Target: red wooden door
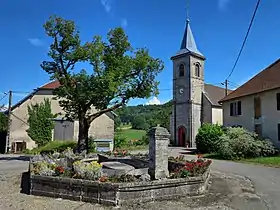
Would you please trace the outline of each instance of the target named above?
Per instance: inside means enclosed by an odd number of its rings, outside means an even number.
[[[177,146],[185,147],[186,145],[186,131],[185,126],[184,128],[183,126],[179,128],[178,133],[178,141],[179,139],[178,143],[179,145]]]

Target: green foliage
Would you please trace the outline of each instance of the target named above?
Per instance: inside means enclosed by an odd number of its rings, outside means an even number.
[[[249,158],[274,155],[277,151],[269,140],[263,140],[258,138],[257,134],[248,131],[242,128],[228,128],[226,132],[222,137],[221,135],[219,146],[217,151],[216,151],[218,156],[224,159],[232,160],[245,158]]]
[[[137,146],[141,146],[148,145],[149,144],[149,140],[147,136],[146,135],[144,136],[139,140],[137,140],[133,141],[133,145]]]
[[[149,128],[149,124],[146,121],[146,120],[143,116],[139,115],[138,115],[134,117],[131,123],[133,129],[140,130],[146,130],[146,132]]]
[[[115,135],[114,140],[114,144],[115,148],[121,148],[123,146],[127,146],[128,142],[129,141],[125,138],[126,137],[120,134],[116,134],[118,135]]]
[[[145,124],[148,124],[147,125],[143,127],[148,127],[148,128],[156,126],[159,124],[163,127],[167,128],[169,131],[170,127],[170,116],[172,109],[172,103],[171,101],[167,103],[162,105],[145,105],[131,106],[127,106],[117,109],[116,112],[118,115],[120,119],[122,124],[126,124],[133,123],[134,119],[140,116],[140,118],[145,118]]]
[[[26,150],[25,153],[28,154],[32,154],[47,153],[62,152],[69,148],[73,149],[76,147],[77,143],[74,141],[52,141],[50,142],[44,146],[39,147],[31,150]]]
[[[53,40],[48,55],[51,61],[44,61],[41,65],[42,69],[49,73],[51,79],[56,79],[60,82],[61,86],[55,90],[56,96],[61,99],[60,104],[66,113],[66,117],[72,119],[78,119],[80,124],[78,145],[80,151],[87,149],[88,143],[88,131],[92,121],[103,114],[123,106],[132,98],[147,98],[158,94],[158,83],[155,78],[163,69],[163,63],[160,59],[151,57],[149,53],[148,49],[142,48],[133,49],[125,33],[122,28],[116,28],[109,31],[107,35],[107,40],[105,41],[99,36],[94,36],[92,41],[84,43],[81,42],[79,33],[74,22],[53,15],[44,25],[46,33]],[[89,63],[92,68],[90,71],[75,69],[77,63]],[[89,115],[91,107],[95,107],[98,111]]]
[[[95,140],[91,135],[89,138],[89,144],[88,153],[95,153],[96,151],[96,143],[93,141]]]
[[[28,106],[28,111],[29,117],[27,122],[28,122],[29,127],[27,130],[27,132],[29,136],[32,140],[36,142],[36,143],[39,147],[45,145],[52,140],[52,131],[54,128],[54,124],[52,120],[52,119],[56,116],[52,114],[51,107],[51,103],[49,99],[44,99],[44,102],[40,103],[41,104],[36,103],[35,105]]]
[[[6,115],[3,114],[5,113],[0,112],[0,132],[3,132],[7,130],[7,127],[8,119]]]
[[[196,145],[198,150],[202,153],[211,153],[216,151],[218,145],[219,139],[223,134],[223,128],[219,125],[215,124],[205,123],[199,128],[198,133],[196,137]]]
[[[119,117],[117,115],[114,119],[114,130],[116,131],[121,125],[121,121]]]

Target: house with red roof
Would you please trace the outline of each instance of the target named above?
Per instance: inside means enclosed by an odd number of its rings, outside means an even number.
[[[57,118],[53,119],[55,123],[55,127],[53,131],[53,140],[61,140],[65,141],[70,140],[78,140],[79,125],[79,121],[70,121],[63,119],[64,112],[59,104],[58,100],[54,99],[53,90],[60,86],[59,81],[52,81],[36,89],[30,94],[17,103],[12,107],[10,138],[11,148],[13,152],[19,152],[25,149],[31,149],[37,146],[35,143],[28,135],[26,131],[28,128],[28,105],[44,102],[44,99],[49,99],[51,102],[52,113],[56,114],[60,113]],[[114,136],[114,118],[115,114],[112,112],[104,114],[93,121],[90,127],[89,132],[89,136],[91,136],[95,139],[113,140]]]
[[[223,111],[223,122],[224,126],[241,126],[252,132],[254,131],[262,137],[271,139],[276,146],[280,147],[280,59],[279,59],[259,73],[247,82],[232,92],[221,100]]]

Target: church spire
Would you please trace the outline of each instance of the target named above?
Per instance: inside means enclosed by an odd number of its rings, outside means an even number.
[[[180,52],[179,50],[178,54],[188,53],[186,52],[192,52],[197,54],[203,56],[203,55],[198,49],[196,45],[196,43],[193,34],[191,30],[189,16],[189,1],[187,1],[187,7],[186,9],[187,17],[185,30],[181,45]]]
[[[182,41],[181,46],[179,53],[182,54],[180,53],[192,52],[197,54],[203,56],[203,55],[198,49],[196,45],[196,44],[190,25],[190,21],[191,20],[187,19],[186,24],[186,26],[184,34]]]

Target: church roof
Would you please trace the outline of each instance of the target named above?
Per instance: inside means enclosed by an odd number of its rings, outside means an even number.
[[[179,55],[191,52],[201,56],[204,57],[202,53],[198,50],[193,34],[190,26],[190,22],[191,21],[187,20],[184,34],[181,45],[180,49],[177,53],[176,55]]]
[[[221,106],[221,104],[219,104],[219,101],[225,97],[225,88],[220,87],[209,84],[204,84],[204,94],[206,95],[210,102],[213,106]],[[233,90],[228,90],[228,94],[230,94],[232,91]]]
[[[279,88],[280,88],[280,79],[279,81],[280,75],[280,59],[279,59],[259,73],[244,84],[238,88],[230,94],[219,101],[223,102],[231,100],[250,95]]]

